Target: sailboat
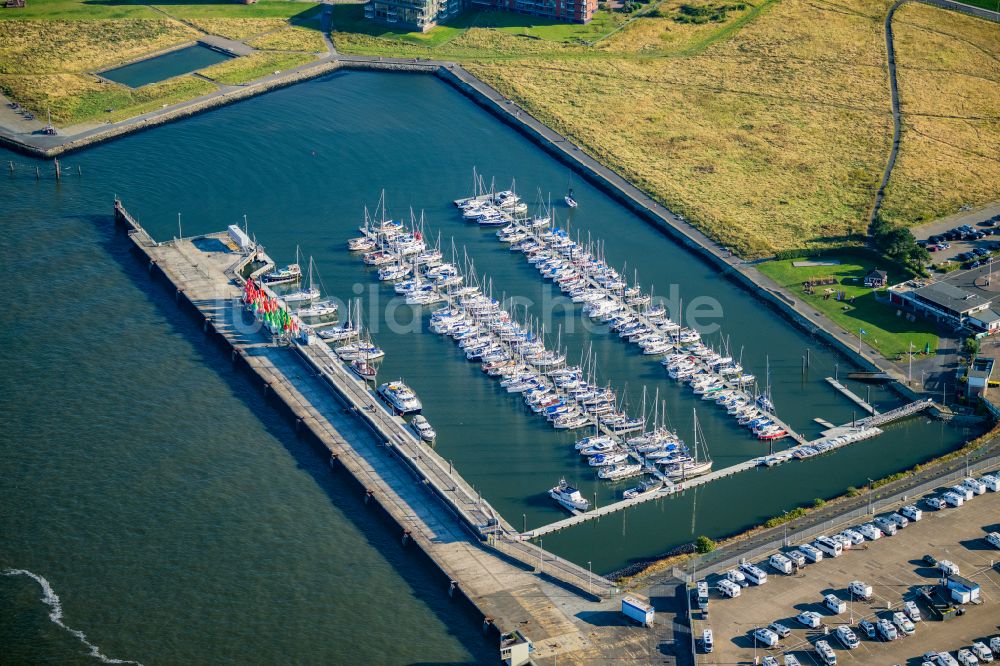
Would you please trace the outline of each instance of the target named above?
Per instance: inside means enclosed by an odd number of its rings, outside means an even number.
[[[302,271],[299,262],[299,249],[297,246],[296,251],[296,263],[290,264],[284,268],[273,270],[262,277],[263,282],[272,286],[282,284],[288,284],[300,282],[302,275]]]
[[[341,325],[324,328],[318,332],[319,337],[329,342],[334,342],[346,340],[360,336],[361,330],[354,316],[354,308],[352,304],[349,308],[347,321]],[[360,298],[357,305],[360,311]]]
[[[572,188],[569,188],[567,193],[564,198],[566,204],[571,208],[577,208],[578,204],[573,195],[574,193]]]
[[[290,305],[314,300],[320,297],[321,293],[319,289],[313,285],[313,260],[310,256],[309,265],[309,284],[308,288],[298,290],[281,295],[286,304]]]
[[[713,462],[709,455],[703,433],[698,422],[696,410],[693,408],[694,424],[694,443],[692,451],[692,458],[671,464],[666,471],[667,475],[671,480],[678,479],[683,480],[708,473],[712,469]],[[699,434],[701,438],[701,447],[703,451],[703,459],[699,459]]]

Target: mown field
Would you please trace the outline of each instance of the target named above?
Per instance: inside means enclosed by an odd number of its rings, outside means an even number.
[[[0,11],[0,91],[43,118],[50,112],[54,125],[65,126],[83,123],[112,122],[216,91],[219,86],[203,78],[187,75],[134,89],[96,77],[97,72],[199,39],[208,34],[243,40],[260,52],[212,68],[209,77],[220,84],[244,83],[258,77],[309,62],[312,53],[326,50],[318,25],[318,3],[267,0],[251,5],[225,3],[143,5],[139,3],[96,3],[85,0],[31,0],[25,10]]]
[[[864,276],[873,269],[886,269],[889,274],[889,284],[896,284],[904,280],[907,276],[897,272],[893,267],[862,260],[857,255],[847,254],[841,255],[831,254],[816,259],[839,261],[839,265],[799,267],[793,265],[805,259],[771,261],[760,264],[758,269],[779,284],[788,288],[800,299],[828,317],[856,338],[860,335],[864,341],[889,359],[909,354],[911,342],[914,353],[923,353],[925,348],[934,353],[938,346],[938,334],[922,318],[910,323],[904,316],[897,316],[896,309],[876,299],[878,291],[864,287]],[[813,294],[804,293],[803,282],[833,277],[835,284],[812,287]],[[836,300],[839,292],[845,300]]]

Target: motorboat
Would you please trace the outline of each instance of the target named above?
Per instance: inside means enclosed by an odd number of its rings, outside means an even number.
[[[619,464],[600,468],[598,472],[598,477],[605,480],[619,480],[636,476],[642,473],[642,466],[638,464]]]
[[[335,316],[338,311],[338,307],[336,303],[329,301],[313,303],[307,307],[296,310],[295,314],[307,324],[314,321],[327,320]]]
[[[289,265],[284,268],[271,271],[262,277],[262,281],[266,284],[272,285],[294,283],[300,281],[302,276],[302,271],[299,264],[295,263]]]
[[[421,439],[427,442],[433,442],[436,437],[436,433],[428,421],[424,416],[417,414],[419,415],[414,416],[410,422],[410,426]]]
[[[568,484],[565,479],[560,479],[559,484],[549,490],[549,495],[558,503],[565,508],[571,511],[585,511],[589,509],[589,502],[578,489]]]
[[[420,401],[412,390],[400,380],[380,385],[375,392],[397,413],[402,414],[419,413],[422,409],[422,405]]]
[[[375,380],[377,373],[376,367],[364,359],[359,358],[351,362],[349,367],[356,375],[365,380]]]
[[[658,479],[652,479],[641,482],[638,486],[623,491],[623,499],[634,499],[659,492],[663,487],[663,482]]]

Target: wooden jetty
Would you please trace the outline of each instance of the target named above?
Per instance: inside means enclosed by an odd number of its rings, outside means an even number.
[[[203,330],[224,342],[232,359],[256,377],[265,393],[272,394],[303,436],[309,435],[327,454],[335,474],[344,471],[355,479],[367,505],[380,508],[400,528],[401,547],[418,548],[442,574],[442,591],[455,598],[467,600],[482,615],[484,631],[507,632],[518,628],[533,642],[535,663],[552,663],[562,658],[565,663],[650,663],[659,658],[658,643],[649,630],[617,622],[595,624],[580,618],[596,613],[618,616],[619,591],[614,583],[527,542],[432,449],[415,438],[401,419],[390,414],[366,385],[352,376],[324,343],[312,340],[302,343],[273,340],[242,308],[240,280],[251,262],[260,261],[259,273],[274,266],[258,249],[242,252],[227,243],[226,233],[156,242],[116,199],[115,216],[154,277],[164,278],[173,288],[178,304],[190,310],[202,323]]]

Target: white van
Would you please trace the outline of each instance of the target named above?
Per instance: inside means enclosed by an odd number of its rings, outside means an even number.
[[[840,614],[846,611],[847,603],[832,594],[829,594],[824,596],[823,600],[824,606],[834,614]]]
[[[1000,636],[990,638],[990,642],[989,646],[995,655],[1000,655]]]
[[[942,497],[947,505],[954,507],[958,507],[962,506],[965,500],[964,496],[958,494],[952,491],[949,491],[944,493]]]
[[[897,525],[891,518],[883,516],[877,516],[873,522],[886,536],[894,536],[897,532]]]
[[[778,572],[787,575],[793,573],[793,568],[791,560],[787,557],[779,553],[774,553],[769,559],[769,565]]]
[[[742,590],[741,586],[727,579],[722,579],[718,581],[717,586],[721,594],[729,598],[735,598],[740,596]]]
[[[702,643],[703,649],[705,653],[711,653],[714,647],[712,630],[710,628],[703,631],[702,639]]]
[[[963,485],[970,490],[976,495],[983,495],[986,491],[986,485],[978,480],[970,477],[963,480]]]
[[[1000,533],[996,532],[991,532],[984,538],[988,543],[994,547],[1000,549]]]
[[[900,514],[904,516],[911,521],[916,522],[922,519],[922,511],[914,505],[906,505],[900,510]]]
[[[843,553],[843,545],[839,542],[832,539],[826,536],[820,536],[815,539],[814,546],[826,555],[835,558],[839,556]]]
[[[815,649],[820,658],[821,661],[828,666],[835,666],[837,663],[837,658],[835,653],[827,641],[821,640],[815,644]]]
[[[983,475],[979,480],[991,491],[996,492],[1000,491],[1000,478],[991,474]]]
[[[982,642],[975,642],[971,647],[971,651],[975,654],[980,661],[984,663],[990,663],[994,661],[994,656],[991,650]]]
[[[899,513],[892,513],[887,517],[894,522],[898,528],[903,528],[907,527],[909,523],[908,519]]]

